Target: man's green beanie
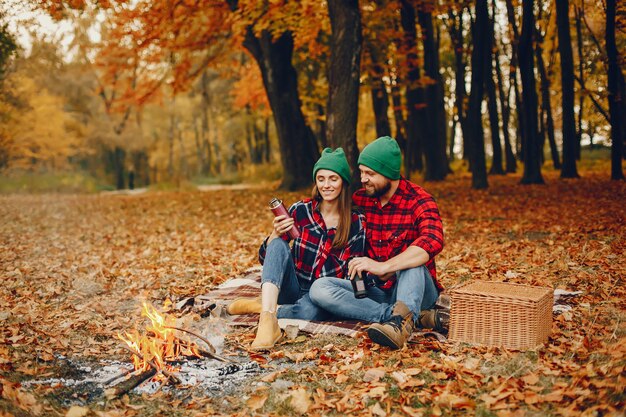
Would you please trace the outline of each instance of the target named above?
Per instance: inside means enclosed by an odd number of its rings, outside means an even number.
[[[320,158],[313,167],[313,181],[315,181],[316,173],[321,169],[327,169],[337,173],[350,185],[351,177],[350,168],[343,149],[340,147],[333,151],[330,147],[324,149]]]
[[[377,139],[365,147],[360,154],[358,161],[358,165],[364,165],[388,178],[392,180],[396,180],[400,178],[401,152],[396,140],[388,136],[384,136]]]

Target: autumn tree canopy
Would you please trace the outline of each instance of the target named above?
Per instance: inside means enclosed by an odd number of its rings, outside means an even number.
[[[621,172],[625,128],[614,115],[624,114],[624,28],[622,4],[617,5],[614,20],[611,5],[581,0],[566,2],[500,1],[471,3],[399,0],[347,2],[285,1],[141,1],[37,0],[31,6],[73,26],[71,62],[58,51],[47,56],[52,69],[48,76],[63,80],[53,88],[27,70],[36,55],[9,58],[6,88],[24,97],[50,87],[52,96],[41,95],[29,106],[33,114],[19,116],[1,144],[5,169],[87,167],[92,175],[105,178],[119,188],[127,187],[131,175],[137,184],[213,177],[238,181],[251,176],[280,177],[284,188],[295,189],[310,184],[310,171],[323,146],[344,146],[355,171],[357,150],[379,135],[394,135],[403,149],[405,176],[421,174],[425,180],[443,180],[451,171],[449,163],[460,156],[465,163],[454,169],[471,170],[474,188],[488,187],[488,176],[512,172],[522,163],[524,184],[540,182],[546,159],[565,177],[575,177],[581,146],[613,146],[613,172]],[[19,125],[51,117],[58,121],[39,132],[20,132]]]

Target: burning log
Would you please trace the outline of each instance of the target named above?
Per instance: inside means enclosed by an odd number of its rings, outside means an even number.
[[[133,333],[126,332],[124,336],[118,332],[118,338],[126,343],[122,347],[133,355],[132,359],[135,370],[153,369],[153,374],[162,374],[171,384],[179,384],[180,380],[172,373],[173,369],[170,364],[182,358],[196,358],[209,357],[223,362],[232,363],[232,362],[216,354],[216,349],[205,337],[192,331],[175,326],[175,320],[158,312],[155,308],[144,302],[142,314],[151,320],[146,328],[147,332],[142,335],[136,329]],[[206,349],[200,347],[188,337],[184,335],[176,335],[177,331],[194,336],[206,344]]]
[[[127,379],[113,387],[105,390],[105,394],[106,398],[110,400],[116,398],[120,397],[129,392],[136,387],[148,379],[154,376],[158,372],[153,367],[133,375]]]
[[[121,378],[127,375],[132,372],[134,371],[130,369],[123,369],[119,374],[115,375],[103,383],[104,386],[107,386]]]
[[[153,369],[157,372],[159,372],[165,376],[171,383],[175,384],[179,384],[180,380],[166,369],[163,367],[159,367],[153,360],[148,360],[140,353],[127,346],[122,346],[122,347],[146,363]]]

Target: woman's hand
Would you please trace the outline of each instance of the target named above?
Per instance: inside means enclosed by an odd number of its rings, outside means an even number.
[[[281,215],[274,218],[273,223],[273,231],[271,236],[270,234],[270,240],[275,237],[279,237],[283,235],[289,231],[293,226],[295,222],[293,218],[283,215]]]

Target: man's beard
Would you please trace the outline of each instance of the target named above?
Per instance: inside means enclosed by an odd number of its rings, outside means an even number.
[[[391,181],[387,180],[386,181],[383,185],[378,188],[375,186],[372,187],[375,188],[371,191],[366,188],[366,195],[370,197],[378,198],[384,195],[390,190],[391,186]]]

